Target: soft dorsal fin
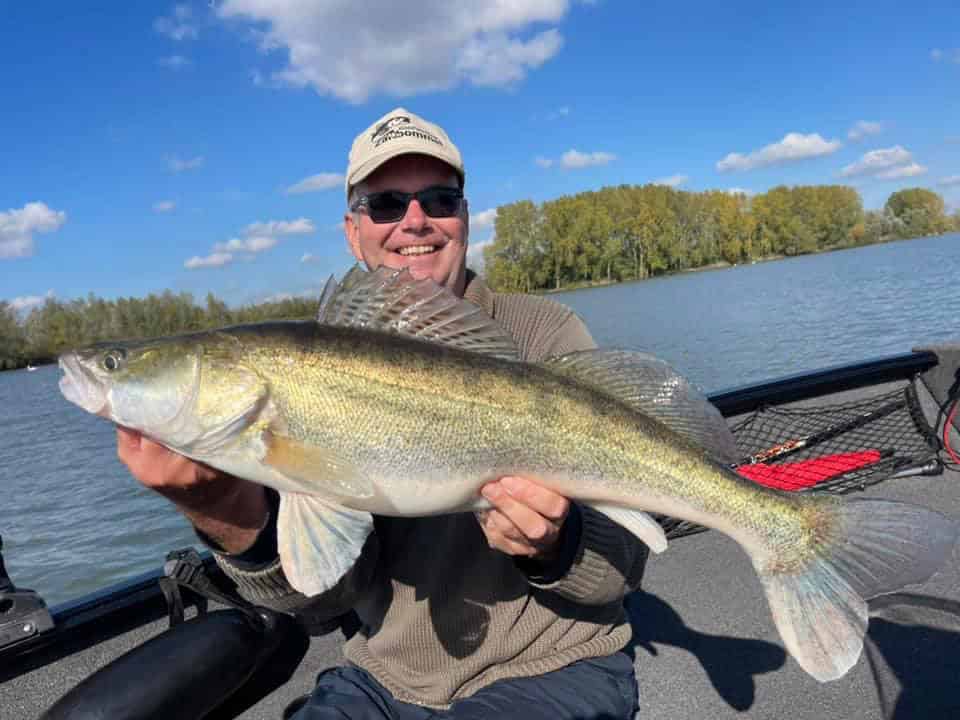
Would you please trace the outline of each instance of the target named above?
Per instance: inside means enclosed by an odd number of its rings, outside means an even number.
[[[707,399],[704,394],[664,361],[645,353],[621,350],[588,350],[575,352],[545,360],[542,365],[557,374],[573,379],[632,407],[642,413],[651,416],[706,450],[718,461],[731,465],[738,460],[736,442],[730,429],[720,412]]]
[[[403,335],[510,360],[520,360],[516,344],[503,327],[477,306],[459,297],[448,288],[439,285],[430,279],[416,280],[407,269],[398,270],[382,267],[372,272],[364,271],[358,264],[348,272],[338,285],[331,277],[323,291],[317,319],[320,324],[347,327],[354,327]]]

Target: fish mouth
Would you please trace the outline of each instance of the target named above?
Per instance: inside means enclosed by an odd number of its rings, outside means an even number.
[[[83,364],[75,353],[68,353],[60,356],[58,365],[64,374],[59,383],[60,391],[66,399],[90,413],[110,418],[110,405],[106,385],[95,377]]]

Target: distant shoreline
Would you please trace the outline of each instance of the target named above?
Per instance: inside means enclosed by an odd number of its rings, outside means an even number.
[[[620,281],[614,280],[588,281],[581,281],[569,284],[565,287],[558,289],[541,289],[533,291],[529,294],[541,295],[562,293],[575,290],[586,289],[634,283],[686,274],[690,274],[715,270],[729,269],[743,265],[753,265],[801,256],[772,255],[754,260],[750,262],[733,264],[724,261],[720,261],[706,265],[658,274],[639,279],[635,278]],[[818,251],[814,253],[807,253],[804,255],[815,255],[842,249],[853,249],[851,248],[835,248]]]
[[[960,236],[959,232],[949,232],[938,235],[928,235],[911,238],[897,238],[883,241],[852,246],[842,246],[826,247],[815,251],[794,255],[776,254],[762,257],[748,262],[738,263],[729,263],[725,261],[719,261],[706,265],[657,274],[643,278],[635,278],[619,281],[615,280],[581,281],[569,284],[559,289],[546,288],[530,291],[531,295],[544,295],[562,293],[579,290],[635,283],[687,274],[716,270],[729,269],[746,265],[751,265],[850,250],[854,250],[903,242],[909,242],[955,234]]]

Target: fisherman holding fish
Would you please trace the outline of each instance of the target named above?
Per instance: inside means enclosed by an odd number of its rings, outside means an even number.
[[[637,709],[637,686],[632,658],[625,649],[632,635],[622,602],[625,594],[639,586],[648,550],[635,535],[603,514],[524,477],[506,476],[482,485],[477,511],[413,518],[374,515],[373,532],[358,531],[361,551],[333,586],[311,596],[294,589],[280,558],[286,538],[278,537],[279,493],[184,456],[122,425],[118,429],[118,455],[140,482],[167,497],[186,515],[242,594],[255,603],[296,614],[317,627],[355,609],[361,627],[345,644],[346,666],[323,672],[310,699],[296,718],[410,718],[443,717],[633,718]],[[345,233],[351,252],[368,268],[408,269],[414,279],[430,279],[481,309],[508,333],[525,362],[596,347],[586,327],[570,309],[542,297],[494,294],[466,265],[469,218],[462,155],[443,129],[400,107],[381,118],[357,136],[350,151],[346,179]],[[394,428],[385,413],[381,441],[387,443]],[[308,579],[300,588],[313,592]]]
[[[465,266],[468,219],[461,155],[441,128],[399,108],[357,136],[349,155],[345,228],[349,247],[368,270],[356,267],[323,290],[317,320],[250,324],[166,338],[101,345],[61,355],[61,391],[68,400],[119,425],[118,454],[140,481],[171,499],[190,520],[242,594],[255,603],[294,613],[317,628],[353,611],[361,626],[345,643],[347,666],[326,671],[297,717],[406,718],[436,717],[631,718],[637,710],[637,685],[627,648],[631,633],[621,600],[640,583],[648,549],[662,553],[668,542],[653,512],[702,525],[728,535],[749,555],[784,645],[798,664],[820,683],[843,677],[859,660],[868,623],[868,598],[924,582],[950,558],[960,529],[956,520],[912,503],[775,490],[736,474],[737,445],[723,417],[704,395],[664,362],[643,352],[595,348],[588,331],[570,310],[545,298],[495,294]]]

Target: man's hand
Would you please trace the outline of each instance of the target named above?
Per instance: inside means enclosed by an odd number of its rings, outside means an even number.
[[[570,508],[570,503],[566,498],[530,480],[520,477],[504,477],[497,481],[489,483],[482,488],[482,494],[494,507],[477,515],[490,546],[510,555],[528,557],[543,562],[549,561],[559,549],[561,530]]]
[[[249,548],[266,522],[269,510],[265,493],[261,486],[229,475],[180,455],[132,430],[117,426],[118,456],[138,481],[172,501],[177,507],[196,527],[215,541],[225,550],[232,553],[239,553]]]

